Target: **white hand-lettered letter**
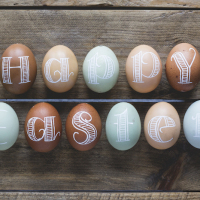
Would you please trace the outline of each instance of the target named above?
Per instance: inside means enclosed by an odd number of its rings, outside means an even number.
[[[144,83],[144,80],[143,82],[142,77],[151,78],[152,78],[158,75],[158,74],[160,70],[160,62],[158,58],[155,54],[151,52],[147,52],[143,54],[142,55],[142,51],[140,51],[140,52],[136,54],[136,55],[132,57],[133,61],[133,82],[140,83]],[[143,65],[148,64],[144,62],[143,59],[144,56],[148,54],[150,54],[152,56],[153,62],[153,69],[150,75],[148,76],[147,76],[142,73],[142,69]]]
[[[171,62],[172,60],[173,58],[180,72],[180,82],[177,83],[182,84],[188,84],[193,82],[190,82],[191,72],[191,68],[196,56],[196,51],[192,48],[190,48],[189,51],[192,50],[194,51],[194,54],[192,62],[191,61],[190,66],[188,63],[185,57],[182,52],[175,52],[171,57]]]
[[[31,140],[36,142],[42,140],[44,138],[45,143],[46,142],[50,142],[55,140],[58,134],[59,136],[60,134],[60,132],[56,133],[55,130],[55,125],[54,120],[55,116],[47,116],[49,117],[44,117],[44,120],[41,120],[43,119],[37,117],[33,117],[28,120],[27,127],[27,134]],[[43,131],[43,136],[41,138],[37,138],[35,132],[35,126],[36,120],[40,120],[44,122],[44,129],[40,129],[39,131]]]
[[[151,138],[155,141],[161,143],[165,143],[169,142],[174,139],[172,138],[166,141],[163,141],[160,136],[160,131],[162,134],[162,130],[163,128],[174,127],[176,126],[175,121],[171,118],[167,116],[157,116],[155,117],[154,117],[149,121],[148,126],[148,133]],[[162,119],[165,121],[165,126],[161,127],[160,128],[160,123]]]
[[[191,119],[196,121],[196,123],[195,136],[193,137],[200,137],[200,113],[197,113],[195,117],[191,117],[193,118]]]
[[[86,139],[84,141],[80,142],[79,143],[76,139],[76,135],[80,134],[78,133],[80,132],[75,132],[73,133],[73,137],[75,141],[76,142],[81,145],[86,145],[91,143],[96,139],[97,135],[97,131],[96,127],[92,124],[90,123],[92,119],[92,116],[87,112],[83,111],[79,111],[73,116],[72,121],[72,125],[78,130],[82,132],[86,135]],[[83,114],[90,118],[88,120],[84,118],[83,118]]]
[[[23,57],[19,57],[20,61],[20,66],[15,66],[11,67],[10,64],[12,57],[2,57],[2,75],[3,83],[8,84],[12,84],[11,78],[10,75],[10,70],[13,68],[19,68],[20,70],[21,82],[19,84],[27,83],[30,82],[29,77],[29,56],[21,56]]]
[[[7,142],[0,142],[0,146],[1,145],[7,144]],[[0,129],[6,129],[6,127],[4,126],[0,126]],[[0,112],[9,112],[6,110],[0,110]]]
[[[99,84],[97,78],[102,79],[108,79],[112,77],[115,71],[115,65],[113,61],[110,57],[105,55],[101,55],[99,56],[97,52],[92,58],[87,61],[89,61],[88,70],[88,76],[89,82],[87,83],[94,84]],[[97,67],[101,67],[102,66],[98,65],[98,60],[104,60],[105,64],[105,71],[103,77],[99,76],[96,71]]]
[[[132,122],[128,122],[128,113],[127,108],[125,111],[120,114],[116,114],[115,116],[117,117],[117,123],[113,123],[117,125],[117,141],[115,142],[123,142],[130,141],[129,136],[129,131],[128,126],[129,124],[133,124]]]
[[[48,81],[52,83],[56,83],[60,81],[61,82],[67,82],[69,81],[69,77],[74,74],[73,72],[69,73],[69,58],[60,58],[60,60],[53,58],[49,59],[45,64],[44,71],[45,76]],[[60,65],[61,71],[56,70],[54,73],[55,76],[55,73],[59,73],[60,74],[60,78],[58,80],[54,81],[51,76],[50,69],[51,69],[51,65],[53,61],[56,61],[61,64]]]

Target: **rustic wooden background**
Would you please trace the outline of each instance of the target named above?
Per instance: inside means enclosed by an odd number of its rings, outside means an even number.
[[[145,140],[143,129],[138,143],[129,151],[121,152],[112,148],[107,141],[104,128],[107,115],[112,106],[121,101],[131,101],[138,111],[143,125],[145,115],[150,106],[159,101],[171,101],[179,113],[182,122],[184,114],[191,103],[200,98],[200,82],[193,91],[185,93],[178,92],[171,88],[166,79],[164,67],[168,53],[177,44],[183,42],[191,43],[200,51],[200,0],[165,0],[133,1],[111,0],[107,1],[87,0],[82,1],[44,0],[11,1],[0,0],[0,55],[10,45],[14,43],[22,43],[29,47],[35,55],[38,67],[38,72],[36,80],[32,88],[24,95],[13,95],[9,93],[0,85],[0,101],[8,102],[17,112],[20,122],[20,135],[15,145],[10,149],[4,152],[0,152],[0,199],[101,199],[194,199],[200,199],[200,150],[193,148],[186,140],[182,131],[177,144],[168,150],[161,151],[153,149]],[[61,142],[51,153],[37,153],[30,148],[25,140],[23,128],[26,115],[31,107],[36,103],[42,101],[50,102],[59,110],[63,123],[63,133]],[[141,44],[146,44],[151,46],[157,51],[161,58],[163,67],[163,71],[161,83],[155,91],[147,94],[140,94],[134,91],[129,87],[125,74],[125,64],[127,56],[132,49]],[[66,138],[64,127],[67,113],[80,102],[90,102],[97,110],[101,117],[103,126],[101,139],[94,149],[87,152],[78,152],[72,148]],[[77,82],[73,89],[63,94],[57,94],[47,89],[42,79],[41,66],[44,56],[49,49],[57,44],[63,44],[72,49],[76,56],[79,64],[79,74]],[[82,64],[88,51],[98,45],[106,45],[114,51],[120,63],[120,74],[116,86],[110,91],[104,94],[97,94],[89,90],[84,82],[82,74]]]

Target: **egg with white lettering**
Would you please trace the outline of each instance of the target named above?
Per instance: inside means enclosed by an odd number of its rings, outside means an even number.
[[[19,122],[18,117],[16,113],[12,107],[6,103],[0,102],[0,151],[3,151],[8,149],[13,146],[16,141],[18,137],[19,131]]]
[[[113,106],[110,111],[107,117],[106,122],[106,135],[109,142],[115,149],[123,151],[131,148],[138,142],[141,132],[141,123],[139,115],[137,111],[134,106],[133,107],[130,103],[122,102]]]
[[[42,67],[42,73],[44,81],[47,87],[51,90],[55,92],[60,93],[66,92],[72,88],[75,84],[77,80],[78,74],[78,63],[76,58],[73,52],[67,47],[63,45],[58,45],[53,47],[46,53],[46,54],[43,60]]]
[[[198,100],[190,105],[185,114],[183,122],[183,127],[185,136],[188,142],[194,147],[200,149],[200,100]]]
[[[160,102],[155,104],[148,110],[148,111],[145,117],[144,124],[144,132],[148,143],[153,147],[157,149],[165,149],[169,148],[174,145],[177,141],[179,137],[181,128],[181,124],[180,119],[178,113],[174,107],[170,104],[165,102]]]
[[[14,44],[10,46],[4,51],[4,52],[1,59],[0,68],[0,73],[1,81],[5,89],[14,94],[20,94],[24,93],[30,89],[34,82],[36,77],[37,71],[37,66],[35,58],[32,52],[29,48],[22,44]]]
[[[102,126],[100,117],[98,113],[94,107],[89,104],[85,103],[81,103],[74,107],[70,112],[67,117],[66,123],[65,128],[66,126],[66,135],[69,142],[74,148],[80,151],[86,151],[91,149],[96,145],[99,140],[100,139]]]
[[[93,91],[99,93],[103,93],[108,91],[112,89],[115,85],[117,81],[119,73],[119,64],[116,56],[113,51],[109,48],[105,46],[98,46],[89,51],[89,52],[85,58],[83,65],[83,75],[86,85]]]
[[[48,152],[54,149],[58,144],[60,140],[62,132],[62,124],[60,116],[58,112],[55,107],[54,108],[51,104],[42,102],[35,105],[31,108],[27,115],[24,126],[24,130],[26,139],[28,143],[35,151],[42,152]]]
[[[170,85],[175,89],[182,92],[186,92],[192,90],[192,88],[193,90],[200,80],[200,57],[199,53],[195,47],[190,44],[186,43],[182,43],[177,45],[170,51],[166,63],[166,75]]]
[[[138,92],[143,93],[147,93],[152,91],[156,89],[156,88],[159,84],[161,80],[162,74],[162,65],[161,60],[157,52],[151,47],[147,45],[141,45],[136,47],[130,52],[130,53],[127,59],[126,64],[126,75],[128,82],[132,89],[133,89]]]

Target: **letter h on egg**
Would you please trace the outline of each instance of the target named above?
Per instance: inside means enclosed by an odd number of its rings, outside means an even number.
[[[16,66],[12,67],[10,66],[10,62],[12,58],[13,57],[3,57],[2,60],[2,75],[3,83],[8,84],[12,84],[12,83],[10,75],[10,69],[15,68],[20,68],[21,82],[18,84],[26,83],[30,82],[29,77],[29,56],[22,56],[17,58],[21,59],[20,60],[20,66]]]

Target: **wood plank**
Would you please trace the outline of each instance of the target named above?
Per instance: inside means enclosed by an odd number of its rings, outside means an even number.
[[[113,7],[166,7],[173,8],[171,7],[178,8],[199,8],[200,6],[200,2],[197,0],[175,0],[177,1],[171,0],[121,0],[102,0],[104,1],[96,0],[82,0],[84,1],[78,0],[70,0],[66,1],[62,0],[36,0],[38,1],[30,0],[25,1],[19,0],[20,1],[12,0],[8,1],[4,0],[1,0],[0,5],[1,6],[78,6],[83,7],[87,6],[91,6],[108,7],[106,6]]]
[[[200,52],[200,42],[199,38],[200,26],[200,11],[173,11],[143,10],[127,11],[93,10],[89,11],[63,10],[0,10],[1,27],[0,31],[1,39],[0,50],[1,55],[7,47],[14,43],[22,43],[28,46],[33,52],[36,57],[38,68],[38,75],[32,89],[23,95],[14,95],[8,92],[0,84],[0,98],[22,98],[26,99],[33,98],[82,99],[89,99],[93,98],[98,99],[120,98],[129,99],[186,99],[200,99],[200,82],[194,90],[184,93],[178,92],[171,88],[166,78],[164,65],[168,54],[175,45],[182,42],[187,42],[193,44]],[[125,73],[125,65],[127,57],[131,50],[141,44],[146,44],[151,46],[157,50],[162,60],[163,68],[163,74],[161,82],[156,90],[147,94],[141,94],[131,89],[128,84]],[[75,86],[68,92],[61,94],[57,94],[48,90],[43,81],[41,70],[42,61],[47,51],[52,47],[59,44],[63,44],[72,49],[77,57],[79,65],[79,71],[78,80]],[[115,53],[119,60],[120,66],[120,73],[118,81],[115,87],[107,93],[102,94],[98,94],[89,90],[84,82],[82,72],[82,64],[87,53],[94,47],[99,45],[104,45],[110,47]]]
[[[18,192],[11,192],[13,193],[5,192],[0,192],[0,198],[4,199],[5,200],[52,200],[64,200],[62,199],[79,200],[128,200],[132,199],[137,200],[153,200],[157,199],[166,200],[188,200],[199,200],[200,196],[200,193],[196,192],[183,192],[157,193],[109,193],[85,192],[54,192],[56,193],[50,192]]]
[[[10,105],[15,109],[19,117],[20,123],[20,134],[18,139],[14,146],[8,150],[0,153],[0,190],[93,190],[117,190],[132,191],[141,190],[145,191],[154,190],[200,191],[199,176],[200,178],[200,151],[192,147],[186,140],[182,130],[177,143],[171,148],[163,151],[154,149],[147,143],[143,131],[143,125],[145,114],[153,103],[135,103],[133,104],[140,114],[142,125],[142,129],[141,136],[136,146],[129,150],[124,152],[118,151],[111,147],[107,140],[105,132],[105,123],[107,115],[114,103],[94,103],[92,104],[98,111],[102,120],[102,135],[99,142],[92,150],[85,152],[80,152],[72,148],[66,138],[65,133],[65,124],[66,118],[69,112],[77,103],[55,103],[53,104],[60,113],[63,125],[63,133],[61,141],[57,147],[52,151],[48,153],[39,153],[32,150],[26,142],[23,129],[26,116],[29,110],[34,104],[32,103],[11,103]],[[179,114],[182,122],[184,114],[191,103],[173,103]]]

